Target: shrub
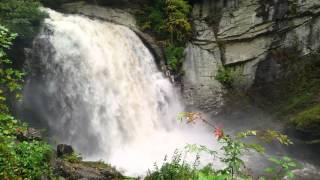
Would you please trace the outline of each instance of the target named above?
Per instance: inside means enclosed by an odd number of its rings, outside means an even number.
[[[12,117],[8,115],[0,114],[0,175],[0,179],[16,179],[22,177],[25,179],[35,179],[39,178],[43,176],[51,176],[51,170],[49,164],[49,160],[52,150],[50,146],[46,143],[39,141],[35,141],[27,142],[29,141],[18,142],[17,136],[25,131],[27,126],[22,124]]]
[[[6,54],[6,50],[8,50],[12,44],[12,40],[13,41],[17,35],[17,34],[10,33],[9,30],[4,27],[0,25],[0,79],[0,113],[9,113],[8,100],[7,96],[11,95],[16,96],[14,97],[19,98],[21,97],[19,93],[19,92],[22,88],[22,85],[24,73],[11,67],[12,61],[8,59],[7,55]]]
[[[187,123],[194,123],[200,120],[214,129],[214,134],[221,145],[221,150],[224,152],[222,157],[216,152],[204,146],[194,144],[186,146],[187,152],[195,153],[199,154],[203,152],[209,154],[214,158],[218,158],[225,164],[225,168],[221,170],[214,170],[210,164],[204,168],[199,170],[198,166],[199,155],[192,167],[181,160],[181,154],[175,154],[173,159],[170,163],[165,162],[161,168],[156,167],[154,172],[148,175],[149,179],[161,180],[164,179],[180,179],[197,180],[202,179],[207,180],[222,179],[220,180],[237,179],[253,179],[253,177],[246,168],[245,163],[242,159],[243,153],[249,150],[253,150],[263,155],[265,150],[261,145],[245,141],[242,139],[249,137],[255,137],[267,142],[275,140],[284,145],[288,145],[292,144],[291,140],[286,136],[276,131],[268,130],[264,130],[260,131],[252,130],[241,132],[233,136],[224,133],[223,129],[216,126],[202,117],[201,113],[189,112],[181,113],[179,118],[181,121],[186,120]],[[275,164],[275,167],[266,168],[265,172],[271,173],[267,176],[274,179],[282,179],[286,176],[286,179],[291,179],[294,177],[293,170],[299,168],[298,164],[292,159],[286,156],[280,159],[273,157],[268,159]],[[266,179],[266,177],[262,176],[258,179]]]
[[[191,7],[186,0],[153,0],[152,6],[146,8],[146,11],[139,16],[138,17],[139,20],[143,29],[147,29],[153,31],[157,36],[166,40],[170,40],[171,43],[182,42],[186,41],[189,34],[191,30],[191,24],[188,20],[191,9]]]
[[[213,165],[209,164],[205,167],[199,168],[199,157],[198,155],[193,164],[190,164],[183,160],[182,155],[182,153],[176,150],[173,156],[172,157],[171,161],[169,161],[165,158],[163,165],[159,168],[156,164],[154,169],[152,173],[149,171],[145,179],[146,180],[216,180],[214,179],[227,180],[229,176],[220,172],[215,171],[212,166]]]
[[[165,9],[167,16],[166,22],[165,26],[167,31],[171,34],[171,42],[178,41],[178,42],[185,41],[191,30],[191,25],[188,18],[191,8],[191,6],[184,0],[166,0],[166,4]]]
[[[147,7],[145,12],[141,13],[138,17],[141,26],[143,30],[147,30],[152,32],[157,38],[157,39],[165,42],[165,55],[169,68],[173,73],[174,75],[179,76],[183,74],[182,70],[183,60],[182,62],[184,48],[190,34],[191,30],[191,24],[189,20],[189,16],[191,9],[191,7],[186,0],[153,0],[151,6]]]
[[[155,167],[155,171],[151,173],[150,171],[145,179],[146,180],[182,180],[189,179],[195,176],[195,169],[187,163],[182,159],[182,155],[180,152],[176,151],[171,160],[172,161],[168,161],[165,157],[165,159],[163,164],[160,169],[156,164]]]
[[[227,68],[219,68],[215,77],[215,79],[221,83],[223,85],[228,88],[232,87],[233,86],[234,78],[234,74],[232,70]]]
[[[7,27],[13,32],[18,33],[20,37],[26,39],[31,38],[36,35],[39,29],[41,21],[46,17],[46,14],[42,12],[39,8],[40,4],[37,0],[1,0],[0,3],[0,19],[1,23]]]
[[[176,74],[182,73],[182,70],[181,70],[183,62],[184,54],[184,48],[182,47],[177,47],[173,45],[171,45],[165,48],[165,55],[167,59],[167,63],[169,66],[170,70]]]
[[[272,156],[268,160],[274,163],[277,166],[266,168],[264,171],[270,174],[273,174],[274,178],[274,179],[279,180],[284,178],[282,177],[286,177],[286,179],[293,179],[294,177],[294,175],[292,171],[300,167],[300,166],[296,161],[291,158],[287,156],[280,158]]]
[[[11,179],[39,179],[44,176],[51,177],[51,172],[49,164],[49,157],[52,152],[50,146],[46,143],[39,141],[22,141],[21,143],[17,137],[21,134],[25,133],[27,126],[21,123],[10,115],[10,110],[7,99],[8,96],[20,97],[19,92],[21,89],[21,84],[23,76],[23,73],[10,67],[11,62],[7,57],[5,50],[10,48],[16,35],[9,32],[7,29],[0,25],[0,83],[1,81],[0,90],[0,179],[8,180]]]
[[[156,32],[157,36],[164,37],[161,35],[165,34],[164,30],[166,16],[164,8],[165,6],[165,1],[163,0],[154,0],[152,6],[147,6],[145,12],[144,12],[138,16],[138,19],[143,30],[152,30],[155,34]]]
[[[66,161],[70,162],[71,163],[78,163],[82,161],[82,159],[81,155],[74,152],[72,154],[63,156],[62,158]]]

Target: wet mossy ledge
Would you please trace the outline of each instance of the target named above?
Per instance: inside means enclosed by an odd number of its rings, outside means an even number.
[[[297,130],[309,135],[308,139],[311,139],[307,142],[310,144],[319,144],[320,142],[320,104],[317,104],[317,105],[310,107],[309,107],[302,111],[294,115],[290,120],[290,122]]]
[[[272,81],[268,81],[267,78],[258,78],[254,87],[249,93],[254,102],[263,109],[268,111],[278,119],[285,123],[288,129],[293,129],[300,138],[311,144],[320,144],[320,51],[317,50],[303,56],[301,50],[297,46],[285,49],[274,49],[269,56],[270,59],[279,65],[279,67]],[[266,74],[269,72],[267,71],[262,72]]]
[[[70,145],[62,144],[57,145],[57,150],[52,161],[53,167],[53,174],[60,179],[76,180],[81,179],[95,179],[100,180],[104,179],[121,180],[133,180],[137,178],[127,177],[125,176],[115,168],[108,164],[102,161],[83,161],[81,155],[76,153]]]

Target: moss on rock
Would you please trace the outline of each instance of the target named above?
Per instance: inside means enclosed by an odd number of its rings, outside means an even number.
[[[315,136],[320,135],[320,104],[313,106],[308,108],[303,111],[302,111],[295,115],[291,118],[291,122],[296,128],[298,130],[315,135]]]

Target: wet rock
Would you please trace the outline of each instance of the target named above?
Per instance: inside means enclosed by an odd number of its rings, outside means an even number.
[[[55,163],[55,167],[54,169],[55,173],[64,178],[70,180],[76,180],[80,179],[87,180],[107,180],[120,179],[124,179],[120,172],[117,171],[113,168],[107,165],[103,164],[103,165],[99,162],[85,162],[73,163],[67,162],[63,160],[57,160]]]
[[[72,155],[70,154],[74,153],[74,151],[72,147],[72,146],[64,144],[59,144],[57,147],[57,157],[62,157],[66,155]]]
[[[130,14],[131,9],[120,8],[112,7],[103,7],[82,2],[77,2],[75,3],[71,3],[65,4],[62,6],[62,10],[64,13],[79,14],[83,15],[97,19],[99,19],[117,24],[123,25],[129,27],[136,27],[136,21],[135,17],[131,12]]]
[[[33,128],[28,128],[26,131],[22,132],[18,135],[18,140],[23,141],[41,140],[42,139],[42,135],[40,130]]]
[[[163,47],[159,46],[159,44],[153,37],[148,34],[143,32],[137,28],[132,27],[131,29],[136,33],[143,42],[153,55],[156,61],[158,67],[167,77],[171,78],[171,81],[174,81],[174,79],[171,74],[165,63],[165,57],[163,49]]]
[[[263,61],[269,61],[268,56],[275,48],[289,48],[293,46],[298,46],[301,51],[301,55],[305,55],[320,48],[320,1],[314,0],[306,0],[302,1],[288,0],[281,1],[271,0],[218,0],[216,1],[204,0],[202,2],[196,1],[193,7],[192,17],[195,33],[193,40],[187,47],[186,52],[187,53],[184,68],[185,72],[184,83],[184,94],[188,103],[205,110],[212,110],[219,108],[219,104],[223,104],[224,99],[220,97],[224,92],[222,85],[214,79],[220,66],[231,67],[236,73],[234,87],[241,89],[247,89],[253,86],[256,80],[257,74],[265,73],[271,77],[264,77],[270,79],[274,79],[275,73],[258,72],[261,70],[260,65],[268,64],[276,67],[269,67],[273,71],[279,69],[278,65],[274,63],[259,63]]]
[[[185,59],[183,67],[185,73],[183,79],[183,94],[187,105],[195,107],[205,111],[213,111],[217,113],[224,103],[222,97],[224,93],[223,87],[215,78],[216,73],[222,65],[221,57],[222,57],[219,45],[216,40],[215,32],[217,30],[211,26],[209,22],[214,22],[209,12],[216,12],[219,6],[219,2],[205,1],[202,3],[197,3],[194,5],[192,14],[193,18],[193,23],[196,34],[193,41],[188,44],[185,51],[186,53]]]

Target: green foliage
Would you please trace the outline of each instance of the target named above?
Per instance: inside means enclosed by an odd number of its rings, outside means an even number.
[[[42,12],[41,12],[39,8],[40,4],[37,0],[1,0],[0,3],[0,22],[7,27],[13,32],[18,33],[21,38],[30,38],[34,36],[38,31],[41,22],[43,18],[45,18],[46,14]]]
[[[205,146],[201,145],[193,144],[188,144],[185,146],[185,150],[188,152],[194,153],[196,154],[200,154],[202,152],[208,153],[209,154],[213,156],[213,155],[217,154],[217,152],[210,149]]]
[[[199,167],[199,156],[197,156],[197,157],[193,164],[190,164],[183,160],[181,152],[176,151],[173,156],[171,160],[172,161],[169,161],[165,158],[163,165],[159,168],[156,164],[154,169],[153,172],[149,172],[145,179],[146,180],[227,180],[230,176],[221,172],[216,171],[213,169],[211,163],[204,167],[200,168]]]
[[[10,94],[13,95],[18,99],[22,96],[18,93],[22,88],[21,83],[23,82],[23,78],[24,74],[20,71],[12,68],[10,66],[12,63],[8,58],[6,54],[6,50],[8,50],[12,44],[12,42],[17,35],[15,34],[9,33],[8,29],[0,25],[0,79],[0,113],[9,113],[8,100],[6,97]]]
[[[262,140],[264,140],[266,142],[270,142],[274,140],[278,141],[280,144],[285,145],[292,145],[293,143],[289,138],[288,136],[281,133],[277,131],[271,130],[265,130],[267,131],[263,131],[259,132],[258,137],[259,138]]]
[[[155,0],[152,2],[152,6],[150,6],[146,7],[146,11],[142,13],[138,16],[138,19],[143,30],[151,30],[159,36],[162,37],[165,35],[164,29],[165,25],[166,15],[164,7],[165,7],[165,0]]]
[[[155,34],[158,40],[165,42],[164,44],[165,48],[165,55],[169,68],[176,76],[180,76],[183,74],[182,69],[182,65],[183,53],[186,42],[191,33],[191,24],[189,20],[189,16],[191,9],[191,7],[186,0],[153,0],[150,6],[146,7],[146,10],[138,16],[140,23],[141,28]]]
[[[291,158],[287,156],[285,156],[281,158],[274,157],[270,157],[269,160],[269,161],[273,162],[276,166],[267,168],[266,167],[265,172],[269,173],[274,175],[274,179],[276,180],[280,180],[286,177],[286,179],[292,179],[294,178],[294,174],[292,171],[300,167],[300,166],[296,161]]]
[[[191,30],[191,25],[188,18],[191,10],[191,7],[186,0],[153,0],[151,7],[146,7],[146,11],[138,16],[142,28],[146,30],[150,30],[155,33],[159,37],[166,40],[170,39],[171,44],[177,42],[184,42],[187,38]]]
[[[39,141],[33,141],[29,142],[25,141],[21,142],[18,142],[17,136],[25,131],[26,131],[26,126],[20,123],[12,117],[7,115],[1,114],[0,117],[0,179],[15,179],[19,177],[23,177],[25,179],[32,179],[39,178],[44,175],[51,176],[51,170],[49,164],[49,158],[52,152],[51,147],[47,144],[43,142]]]
[[[155,167],[155,171],[151,173],[149,171],[149,173],[145,179],[146,180],[183,180],[192,178],[195,176],[194,169],[194,168],[184,161],[180,152],[176,151],[171,160],[171,161],[168,162],[166,157],[163,164],[160,169],[156,164]]]
[[[21,123],[9,114],[10,110],[7,99],[7,97],[12,96],[19,98],[20,97],[19,92],[21,89],[21,84],[23,76],[23,73],[10,67],[11,62],[7,57],[5,50],[9,49],[16,35],[9,32],[7,29],[0,25],[0,179],[8,180],[11,179],[39,179],[43,176],[51,176],[51,171],[49,165],[49,155],[52,153],[49,145],[40,141],[33,141],[29,142],[25,141],[20,142],[17,137],[22,134],[27,130],[27,126]]]
[[[316,105],[309,108],[308,108],[294,116],[291,120],[291,121],[295,126],[298,129],[305,132],[310,132],[315,135],[320,135],[319,128],[320,130],[320,105]]]
[[[234,78],[234,74],[232,70],[228,68],[219,68],[215,77],[215,79],[221,83],[223,85],[228,88],[231,88],[233,86]]]
[[[62,158],[66,161],[72,163],[78,163],[82,161],[82,159],[81,155],[74,152],[72,154],[68,155],[64,155]]]
[[[80,163],[86,166],[96,168],[109,169],[113,168],[111,165],[106,163],[102,161],[90,162],[92,161],[83,161]]]
[[[243,140],[245,138],[252,137],[256,137],[267,142],[275,140],[284,145],[288,145],[292,144],[291,140],[287,136],[282,134],[279,132],[271,130],[258,131],[254,130],[250,130],[243,132],[237,133],[234,137],[230,135],[224,134],[224,132],[221,128],[217,127],[213,124],[202,117],[201,113],[188,112],[184,112],[179,115],[179,120],[186,119],[187,123],[194,123],[199,120],[214,128],[214,134],[217,138],[219,143],[222,145],[221,148],[223,155],[219,155],[216,151],[210,149],[205,146],[197,145],[187,145],[186,148],[187,152],[199,154],[204,152],[210,155],[214,158],[218,158],[225,164],[225,168],[221,170],[215,171],[211,169],[209,173],[210,178],[204,178],[204,176],[201,176],[202,179],[230,179],[234,180],[239,179],[254,179],[247,171],[245,163],[242,159],[244,152],[251,150],[253,150],[263,155],[265,151],[264,147],[258,144],[254,143],[249,143]],[[293,170],[299,168],[296,162],[290,158],[285,155],[282,159],[278,160],[274,158],[269,159],[276,164],[276,166],[268,169],[271,177],[275,179],[282,179],[286,176],[290,178],[294,177]],[[197,173],[184,179],[193,179],[197,180],[199,177],[199,172],[195,169],[192,171]],[[277,170],[277,173],[275,173],[270,170]],[[156,169],[158,173],[162,172]],[[262,177],[259,179],[267,179]]]
[[[182,67],[184,55],[184,48],[182,47],[177,47],[173,45],[169,45],[169,46],[165,48],[165,54],[167,59],[167,63],[169,66],[170,70],[176,74],[182,73]]]
[[[167,31],[171,34],[171,40],[172,42],[175,40],[180,41],[184,41],[188,38],[187,37],[191,30],[191,24],[189,23],[188,16],[190,12],[191,8],[191,6],[184,0],[166,0],[166,4],[165,9],[167,16],[166,22],[165,26]]]

